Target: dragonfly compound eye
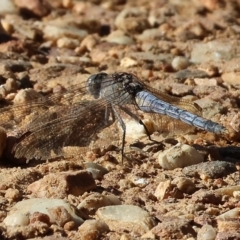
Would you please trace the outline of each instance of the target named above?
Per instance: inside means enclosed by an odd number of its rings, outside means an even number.
[[[90,95],[91,94],[94,98],[98,98],[100,97],[101,85],[102,81],[109,75],[103,72],[100,73],[96,74],[92,74],[88,79],[87,82],[86,86],[87,84],[87,89]]]

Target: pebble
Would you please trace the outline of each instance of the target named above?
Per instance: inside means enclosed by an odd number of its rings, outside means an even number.
[[[240,208],[236,208],[232,209],[216,217],[217,220],[223,220],[232,219],[236,218],[235,219],[240,217]]]
[[[5,96],[7,96],[7,92],[4,85],[0,85],[0,96],[1,94],[0,99],[7,97]]]
[[[63,37],[57,40],[57,46],[60,48],[68,48],[73,49],[79,46],[80,42],[76,39],[69,38],[65,37]]]
[[[8,72],[15,72],[13,73],[19,72],[28,71],[33,68],[32,67],[31,63],[27,61],[24,61],[20,59],[18,60],[4,60],[0,61],[0,75],[1,73],[4,77],[7,71]]]
[[[131,7],[133,8],[126,8],[121,11],[118,15],[115,20],[115,26],[119,29],[125,31],[123,32],[139,33],[146,29],[150,27],[150,25],[148,21],[147,15],[145,11],[141,11],[139,8],[135,8]]]
[[[39,30],[35,28],[34,28],[30,25],[26,25],[20,22],[19,23],[15,23],[14,26],[14,30],[19,33],[23,36],[27,38],[32,40],[36,40],[42,37],[42,32]]]
[[[3,15],[8,14],[12,14],[17,13],[17,9],[14,4],[12,0],[1,0],[0,3],[0,14]]]
[[[239,200],[240,198],[240,191],[234,191],[233,193],[233,197]]]
[[[219,102],[214,101],[209,98],[201,98],[203,99],[198,99],[194,101],[195,103],[201,107],[203,113],[203,117],[209,119],[213,118],[216,115],[224,111],[224,106]]]
[[[236,191],[240,191],[240,186],[238,185],[234,186],[229,186],[220,188],[213,190],[215,194],[218,194],[224,196],[222,195],[233,196],[233,193]]]
[[[196,165],[190,166],[185,167],[182,172],[186,175],[189,176],[193,177],[200,176],[201,179],[206,179],[210,178],[213,179],[227,176],[227,175],[237,171],[235,164],[229,162],[221,161],[207,161],[209,162],[200,163]]]
[[[222,203],[222,197],[221,195],[214,192],[215,191],[204,190],[206,189],[201,189],[193,194],[192,195],[192,199],[194,202],[201,203],[209,203],[217,205],[218,204]]]
[[[27,189],[31,192],[33,196],[37,197],[56,198],[65,198],[69,194],[76,196],[80,195],[87,191],[94,189],[96,185],[91,173],[84,170],[74,171],[56,173],[52,173],[45,176],[41,179],[30,184]]]
[[[104,40],[110,43],[115,43],[123,45],[130,45],[134,43],[134,40],[130,37],[126,35],[125,34],[124,32],[120,30],[116,30],[116,31],[111,32],[108,36],[104,38]]]
[[[92,219],[93,220],[87,220],[78,228],[78,232],[80,235],[82,240],[83,239],[100,239],[103,233],[106,233],[110,231],[108,226],[107,225],[107,224],[100,220],[96,220]]]
[[[95,48],[90,52],[90,56],[92,60],[92,62],[99,63],[103,62],[107,55],[107,53],[105,49],[102,49],[101,45],[97,45],[96,48]]]
[[[206,8],[210,11],[214,11],[217,7],[220,7],[221,1],[215,0],[200,0],[199,2]]]
[[[131,205],[118,205],[116,206],[109,206],[98,209],[97,213],[96,213],[99,219],[103,220],[109,227],[111,231],[115,231],[120,232],[127,231],[132,232],[132,233],[137,235],[141,235],[147,232],[156,225],[155,220],[151,217],[149,213],[137,206]]]
[[[19,90],[17,94],[15,95],[14,100],[14,104],[19,104],[28,102],[28,101],[36,99],[42,97],[42,95],[38,93],[38,92],[31,88],[27,89],[23,89]]]
[[[17,88],[18,90],[18,85],[15,79],[11,78],[8,78],[5,84],[4,85],[7,92],[7,93],[16,92]]]
[[[75,223],[73,221],[69,221],[65,223],[64,226],[64,230],[68,231],[75,230]]]
[[[126,138],[128,141],[133,140],[140,139],[146,136],[146,131],[144,127],[136,121],[131,119],[126,119],[125,124],[126,122],[126,130],[127,134]],[[148,129],[149,125],[153,122],[149,122],[152,120],[149,121],[147,120],[143,122]]]
[[[193,86],[191,86],[179,83],[174,83],[176,84],[172,84],[172,88],[171,90],[172,94],[173,94],[180,97],[183,96],[189,95],[192,94]]]
[[[25,226],[29,224],[30,220],[30,216],[34,214],[35,212],[39,212],[48,215],[51,223],[60,223],[64,217],[65,220],[66,219],[64,215],[65,214],[66,215],[78,226],[83,223],[83,221],[80,217],[76,215],[75,210],[72,205],[71,205],[67,202],[65,200],[59,199],[51,199],[43,198],[45,199],[37,198],[33,198],[31,199],[23,200],[14,205],[10,211],[10,212],[3,222],[8,226]],[[59,214],[59,209],[61,209],[61,211],[66,211],[63,215]]]
[[[230,113],[229,111],[229,115],[228,119],[230,120],[229,124],[233,130],[237,133],[239,132],[240,126],[240,114],[238,110],[233,109]],[[230,151],[231,156],[229,157],[235,158],[239,158],[236,156],[239,156],[239,150],[237,149],[233,151],[232,150],[232,154]],[[226,154],[224,154],[224,150],[223,149],[223,153],[226,157]]]
[[[232,239],[240,239],[240,235],[239,231],[231,231],[227,230],[229,231],[219,232],[218,232],[215,240],[219,240]]]
[[[194,184],[190,178],[182,177],[176,177],[176,179],[175,177],[171,183],[175,185],[176,185],[179,190],[184,193],[191,194],[196,188],[195,184]]]
[[[238,72],[225,72],[227,73],[223,73],[221,76],[222,80],[226,83],[233,85],[233,86],[238,85],[239,85],[240,81],[240,73]]]
[[[121,67],[125,68],[134,67],[132,66],[137,66],[138,64],[138,62],[137,61],[133,59],[128,57],[123,57],[125,58],[121,59],[120,64]]]
[[[86,30],[82,30],[77,28],[72,27],[58,26],[51,25],[47,25],[43,28],[44,38],[48,40],[52,40],[56,41],[61,38],[63,37],[67,37],[77,39],[80,41],[86,37],[88,33],[87,32]]]
[[[172,220],[165,220],[160,223],[151,230],[151,232],[157,237],[154,239],[184,239],[186,235],[191,236],[195,236],[195,234],[196,234],[191,225],[189,220],[183,219],[176,217],[174,217],[170,219]]]
[[[206,78],[194,78],[194,83],[197,85],[213,86],[216,86],[218,84],[218,80],[215,78],[210,78],[212,79]]]
[[[207,96],[208,95],[209,95],[208,98],[212,99],[216,102],[220,102],[221,103],[223,98],[224,99],[229,98],[230,96],[229,92],[227,90],[220,86],[209,86],[199,85],[194,87],[193,92],[197,96],[202,98]],[[227,101],[225,101],[225,104],[229,102]]]
[[[49,14],[51,10],[50,5],[45,2],[46,1],[36,0],[14,0],[15,5],[19,8],[22,9],[26,9],[30,14],[30,12],[38,17],[43,17]]]
[[[204,224],[198,232],[197,236],[197,240],[215,240],[217,232],[216,231],[211,225],[207,224],[205,224],[205,226]]]
[[[160,152],[157,157],[160,165],[163,169],[172,170],[176,168],[183,168],[183,167],[192,165],[197,164],[203,162],[204,158],[202,154],[200,153],[194,148],[188,145],[179,143],[174,146],[168,149],[163,152]]]
[[[239,220],[239,208],[236,212],[236,209],[234,209],[223,214],[226,214],[225,216],[220,215],[218,218],[217,216],[217,219],[218,231],[221,232],[235,231],[239,232],[240,225]],[[232,211],[231,212],[231,213],[228,212]],[[221,218],[219,218],[219,217],[221,216]],[[226,215],[229,214],[231,215]]]
[[[169,196],[169,192],[173,189],[173,185],[172,185],[170,180],[166,180],[168,181],[160,182],[155,191],[154,195],[158,200],[162,200],[167,198]]]
[[[62,4],[64,8],[69,8],[69,9],[73,7],[73,0],[62,0]]]
[[[200,70],[194,70],[184,69],[179,71],[174,74],[174,77],[178,79],[188,79],[201,78],[208,77],[208,73],[204,71]]]
[[[171,66],[172,64],[173,69],[177,71],[185,69],[190,65],[190,63],[188,59],[188,58],[181,56],[176,56],[172,61]]]
[[[132,177],[134,178],[130,179],[135,186],[144,187],[148,185],[149,184],[149,180],[145,178]]]
[[[143,42],[141,46],[141,48],[143,52],[147,52],[152,51],[158,47],[158,45],[157,41],[150,41],[146,42]]]
[[[5,193],[5,198],[12,200],[16,200],[20,197],[20,193],[18,189],[16,189],[8,188]]]
[[[155,233],[154,235],[151,230],[149,231],[140,237],[143,239],[156,239]]]
[[[116,205],[121,205],[121,202],[115,195],[111,194],[107,195],[103,195],[99,193],[94,193],[84,199],[77,207],[81,212],[83,212],[88,215],[94,215],[96,211],[100,208],[105,206]]]
[[[138,62],[145,61],[153,62],[162,61],[166,63],[170,63],[172,58],[172,55],[170,54],[164,54],[166,53],[160,54],[155,54],[151,52],[139,52],[137,51],[133,52],[129,52],[126,56],[134,59],[138,59]]]
[[[42,222],[48,224],[46,225],[50,225],[50,219],[48,215],[46,214],[45,214],[38,212],[34,212],[30,217],[30,224],[32,224],[38,222]]]
[[[86,162],[85,165],[87,171],[91,173],[93,178],[96,179],[102,179],[105,174],[108,173],[108,170],[100,165],[96,163],[92,162]]]
[[[235,57],[237,58],[234,58],[230,60],[225,62],[221,69],[223,73],[224,75],[224,73],[228,73],[232,72],[234,75],[234,73],[238,73],[240,70],[240,59],[239,57]]]
[[[155,28],[153,29],[147,29],[142,32],[142,33],[137,36],[137,39],[140,41],[144,42],[148,42],[152,40],[161,40],[163,36],[162,32]]]
[[[52,222],[54,218],[54,222],[59,226],[63,227],[65,224],[66,223],[72,220],[72,216],[71,215],[68,211],[64,206],[58,206],[50,208],[48,210],[50,216],[52,220]]]
[[[77,49],[74,50],[77,52],[83,52],[84,50],[91,51],[93,50],[95,46],[99,43],[100,39],[97,35],[93,34],[94,35],[88,35],[84,38],[80,44],[80,47]]]
[[[0,34],[1,34],[3,39],[5,38],[4,42],[6,42],[10,40],[11,39],[10,35],[14,32],[14,28],[12,23],[9,21],[2,19],[1,18],[0,27]]]
[[[224,60],[227,61],[232,59],[233,58],[237,57],[238,53],[239,55],[237,48],[236,49],[237,43],[233,41],[235,40],[224,39],[226,40],[215,40],[203,43],[197,43],[193,44],[191,54],[191,62],[195,63],[199,63],[212,62],[210,63],[215,64],[219,63]]]

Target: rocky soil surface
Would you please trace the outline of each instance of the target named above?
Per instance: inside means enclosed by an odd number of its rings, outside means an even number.
[[[2,155],[0,171],[0,239],[109,239],[113,240],[154,239],[216,240],[240,239],[240,177],[239,173],[240,147],[240,115],[239,111],[240,81],[240,2],[236,0],[149,0],[92,0],[88,1],[66,0],[0,0],[0,105],[4,107],[22,103],[27,105],[34,98],[60,93],[66,89],[72,89],[75,84],[83,83],[92,74],[100,72],[112,73],[120,71],[133,73],[150,86],[186,100],[193,101],[203,109],[203,116],[225,126],[228,131],[225,135],[217,135],[197,129],[193,132],[178,134],[171,136],[153,132],[152,137],[158,141],[151,142],[141,126],[126,121],[128,127],[124,159],[121,163],[121,151],[110,142],[94,151],[88,150],[84,156],[76,154],[72,159],[64,157],[42,161],[33,159],[28,163],[21,161],[11,161],[6,155],[11,134],[7,128],[0,130],[0,151]],[[0,122],[3,117],[0,109]],[[26,113],[25,123],[29,120]]]

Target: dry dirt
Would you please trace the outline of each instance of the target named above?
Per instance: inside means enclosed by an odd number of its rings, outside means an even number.
[[[82,1],[66,0],[1,0],[0,5],[1,26],[0,37],[0,102],[2,107],[27,103],[40,95],[49,96],[73,88],[73,85],[85,82],[89,75],[103,71],[107,73],[122,72],[129,72],[134,74],[151,87],[165,91],[170,95],[196,102],[203,110],[203,116],[225,126],[229,133],[222,135],[218,135],[199,130],[170,137],[154,132],[152,136],[158,142],[151,142],[144,133],[135,126],[127,134],[124,163],[121,163],[121,153],[112,142],[93,151],[89,149],[84,156],[76,155],[72,158],[62,157],[46,161],[32,160],[27,165],[23,160],[12,161],[9,157],[9,146],[12,142],[6,140],[12,133],[6,128],[1,130],[0,150],[2,154],[0,172],[0,239],[119,239],[123,240],[140,239],[209,239],[240,239],[240,188],[239,184],[240,136],[239,132],[240,126],[239,102],[240,90],[240,1],[214,0],[149,0],[101,0]],[[30,118],[26,118],[22,124],[26,124]]]

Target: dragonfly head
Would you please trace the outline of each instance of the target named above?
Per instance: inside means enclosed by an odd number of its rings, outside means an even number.
[[[91,94],[95,98],[99,98],[101,89],[101,84],[104,79],[109,75],[103,72],[100,73],[94,74],[93,74],[88,78],[87,82],[86,86],[87,84],[87,89],[90,95]]]

